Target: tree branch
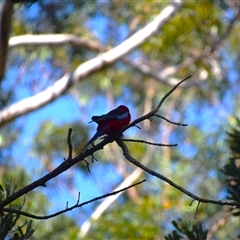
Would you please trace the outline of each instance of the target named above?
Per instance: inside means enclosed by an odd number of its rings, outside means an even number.
[[[113,137],[107,137],[107,138],[103,140],[103,141],[96,145],[92,148],[83,152],[83,153],[72,159],[71,158],[65,159],[64,160],[60,165],[51,172],[47,174],[39,179],[35,181],[13,193],[5,199],[4,200],[0,202],[0,212],[3,207],[4,207],[25,194],[41,186],[46,187],[46,182],[54,178],[63,172],[67,170],[77,163],[85,160],[84,158],[88,156],[93,155],[93,153],[101,149],[107,144],[113,141]],[[72,131],[68,131],[68,141],[72,141],[70,139]]]
[[[169,77],[182,69],[180,66],[173,66],[167,67],[161,71],[155,71],[150,65],[145,63],[139,59],[134,61],[135,60],[129,60],[127,57],[123,58],[123,62],[130,66],[131,68],[136,70],[143,74],[151,77],[155,79],[160,82],[170,86],[172,86],[176,85],[179,80],[180,79],[173,77]],[[200,85],[203,81],[207,79],[207,75],[203,74],[202,75],[202,70],[199,70],[193,75],[198,79],[202,81],[194,81],[182,84],[182,88],[187,88]],[[183,62],[183,65],[185,65],[185,62],[192,62],[189,64],[194,64],[195,60],[194,58],[190,58],[192,59],[188,59]]]
[[[127,147],[124,143],[121,138],[116,138],[116,141],[120,148],[121,146],[123,153],[123,154],[128,161],[137,166],[146,172],[147,172],[153,176],[154,176],[168,183],[172,186],[180,191],[185,194],[192,198],[193,200],[197,200],[199,202],[215,204],[219,205],[232,206],[240,206],[240,202],[229,201],[225,201],[219,200],[219,201],[208,199],[201,198],[190,192],[172,181],[166,177],[148,168],[139,162],[134,158],[131,156]]]
[[[49,45],[54,45],[71,44],[77,47],[80,47],[87,48],[94,51],[99,51],[103,52],[107,50],[108,47],[105,47],[96,41],[92,41],[88,39],[84,39],[72,34],[34,34],[36,35],[29,34],[25,34],[27,35],[15,36],[10,38],[9,43],[9,47],[11,48],[21,46],[27,46],[32,45],[36,46]]]
[[[174,147],[179,145],[177,144],[166,144],[151,142],[143,140],[137,139],[122,139],[123,141],[128,142],[135,142],[142,143],[155,146],[166,147]]]
[[[171,121],[165,117],[158,114],[155,114],[155,116],[163,119],[169,123],[170,123],[174,125],[181,126],[185,127],[189,125],[188,124],[178,123],[180,122],[175,122]]]
[[[157,113],[162,105],[169,95],[173,92],[182,84],[191,77],[190,75],[188,76],[179,82],[168,92],[167,92],[154,109],[148,113],[140,117],[135,120],[130,124],[123,129],[122,132],[123,132],[127,129],[136,125],[141,122],[145,120],[150,119],[156,115],[157,117],[161,116],[157,114]]]
[[[26,212],[20,210],[8,208],[3,208],[2,211],[6,212],[19,214],[27,217],[34,218],[32,219],[44,220],[55,217],[59,215],[70,211],[76,208],[78,208],[101,199],[118,194],[126,190],[142,183],[146,181],[145,179],[141,181],[136,183],[129,186],[113,192],[109,193],[103,195],[92,199],[83,203],[79,204],[80,198],[80,194],[76,204],[71,207],[66,206],[66,209],[56,212],[56,213],[44,216],[40,216]]]

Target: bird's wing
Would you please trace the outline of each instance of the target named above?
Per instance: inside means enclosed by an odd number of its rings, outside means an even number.
[[[100,123],[102,121],[114,119],[118,120],[116,119],[123,119],[127,117],[129,113],[125,111],[120,111],[115,109],[106,114],[99,116],[94,116],[92,117],[92,121],[97,122],[95,123]]]

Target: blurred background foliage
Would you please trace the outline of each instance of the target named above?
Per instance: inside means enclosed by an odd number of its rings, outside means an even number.
[[[239,180],[239,120],[239,95],[240,89],[239,72],[240,68],[239,35],[239,5],[237,1],[184,1],[183,7],[151,38],[123,59],[92,74],[75,85],[57,101],[27,115],[22,116],[0,128],[0,183],[4,189],[7,177],[19,189],[52,170],[61,163],[68,153],[66,141],[68,128],[73,128],[74,155],[84,145],[93,134],[96,126],[88,123],[93,115],[103,114],[121,103],[127,105],[131,111],[133,119],[151,110],[174,84],[172,78],[180,79],[192,74],[186,85],[181,86],[170,96],[162,107],[160,114],[173,121],[187,123],[189,127],[178,127],[158,118],[140,124],[141,129],[131,129],[124,134],[127,138],[136,138],[168,144],[177,143],[178,147],[162,148],[127,142],[130,151],[140,162],[144,160],[147,165],[198,196],[211,199],[227,199],[240,201]],[[96,48],[89,45],[82,47],[71,43],[55,45],[43,44],[20,45],[9,49],[5,77],[1,83],[0,109],[33,95],[47,88],[66,72],[72,71],[82,63],[96,56],[106,49],[116,46],[155,18],[171,2],[167,1],[125,1],[55,1],[40,0],[36,1],[16,1],[12,18],[11,37],[27,34],[72,34],[91,43],[96,43]],[[146,178],[147,182],[124,193],[96,220],[91,222],[89,231],[84,235],[81,231],[82,224],[91,216],[99,201],[66,214],[44,221],[33,221],[33,225],[36,229],[31,239],[74,239],[82,237],[86,239],[164,239],[178,239],[179,235],[189,237],[189,229],[205,239],[236,239],[239,234],[239,209],[230,212],[228,208],[215,205],[201,204],[194,219],[196,203],[190,206],[192,200],[167,184],[142,172],[138,179]],[[26,195],[23,210],[38,215],[45,215],[64,208],[68,202],[75,204],[79,190],[86,199],[111,191],[133,172],[135,168],[124,159],[116,144],[112,143],[96,154],[94,163],[89,159],[91,173],[88,173],[86,164],[80,163],[48,183],[46,189],[38,189]],[[141,70],[147,65],[151,71],[148,75]],[[24,224],[25,217],[19,217],[18,225]],[[160,74],[158,79],[153,77],[153,73]],[[23,199],[16,201],[21,204]]]

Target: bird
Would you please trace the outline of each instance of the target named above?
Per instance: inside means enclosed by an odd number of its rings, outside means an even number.
[[[99,137],[106,134],[107,135],[113,135],[118,133],[126,126],[130,123],[131,119],[131,115],[128,108],[124,105],[121,105],[107,113],[100,116],[93,116],[91,121],[89,122],[96,122],[98,125],[97,130],[95,134],[85,145],[79,152],[78,154],[80,154],[87,150],[90,145]]]

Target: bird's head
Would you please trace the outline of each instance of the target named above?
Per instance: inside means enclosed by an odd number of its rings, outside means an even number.
[[[121,105],[119,106],[118,106],[116,110],[120,112],[124,112],[122,113],[127,112],[129,113],[129,111],[128,107],[124,106],[125,105]]]

